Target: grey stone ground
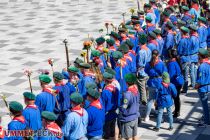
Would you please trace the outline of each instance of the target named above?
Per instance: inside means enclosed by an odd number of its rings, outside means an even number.
[[[128,10],[131,8],[136,8],[136,0],[126,0],[0,0],[0,81],[0,91],[6,95],[8,101],[16,100],[23,103],[22,96],[23,91],[29,90],[29,85],[26,77],[23,73],[23,68],[29,68],[33,70],[32,79],[33,88],[35,93],[38,94],[40,90],[38,80],[38,74],[37,69],[44,68],[50,69],[47,60],[51,58],[55,59],[55,70],[60,71],[66,66],[63,40],[67,38],[69,42],[70,59],[73,60],[80,54],[82,46],[83,40],[88,37],[88,34],[93,37],[100,36],[99,29],[104,28],[104,23],[108,21],[118,25],[123,20],[121,15],[124,11],[128,13],[126,17],[128,19],[130,15]],[[162,124],[162,129],[157,133],[151,130],[155,124],[154,119],[153,117],[150,122],[142,124],[139,128],[139,134],[142,140],[183,140],[187,139],[194,140],[210,140],[210,127],[206,128],[197,128],[196,126],[201,114],[201,108],[196,91],[191,91],[188,95],[181,95],[182,103],[181,117],[174,123],[175,130],[171,132],[167,131],[168,126],[167,122]],[[0,114],[2,117],[2,125],[6,128],[7,124],[10,120],[6,113],[8,112],[2,100],[0,100]],[[142,112],[144,112],[145,107],[142,107]]]

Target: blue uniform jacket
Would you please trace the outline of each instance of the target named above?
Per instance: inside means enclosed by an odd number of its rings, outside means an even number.
[[[202,27],[201,25],[198,29],[199,38],[200,42],[200,48],[204,48],[207,47],[207,43],[206,40],[207,42],[208,31],[206,26],[204,24]]]
[[[164,44],[164,41],[162,37],[157,37],[156,41],[158,42],[158,49],[156,50],[158,50],[160,55],[162,55],[163,48]]]
[[[168,33],[164,41],[164,45],[163,49],[162,54],[165,58],[168,58],[168,50],[172,49],[175,44],[174,39],[174,35],[172,31],[168,32]]]
[[[105,119],[105,111],[103,105],[101,109],[98,108],[98,107],[91,105],[89,105],[89,106],[86,110],[88,114],[88,120],[87,135],[88,136],[92,137],[97,136],[102,136],[103,132],[103,127]],[[102,102],[100,100],[100,102],[102,106]]]
[[[190,60],[191,62],[190,57],[192,53],[192,50],[190,45],[191,45],[189,36],[185,37],[182,37],[182,38],[179,43],[178,45],[178,49],[177,50],[178,54],[180,57],[181,63],[190,62]]]
[[[160,49],[159,51],[159,45],[157,41],[156,40],[152,40],[154,41],[148,43],[147,47],[151,50],[151,52],[154,50],[158,50],[159,53]]]
[[[41,91],[41,93],[37,95],[35,102],[35,103],[38,107],[41,113],[43,111],[48,111],[53,112],[55,107],[55,99],[54,95],[51,94],[51,93],[43,91],[42,93]]]
[[[156,66],[152,67],[151,68],[149,61],[146,65],[145,68],[145,72],[148,74],[149,78],[148,82],[147,83],[149,87],[153,87],[157,88],[159,84],[160,84],[162,80],[161,75],[162,77],[163,72],[167,72],[167,69],[164,63],[160,60],[159,61],[159,62],[154,65]]]
[[[131,86],[133,87],[129,87],[128,91],[126,91],[123,95],[123,97],[121,101],[121,105],[119,109],[120,113],[119,111],[119,121],[125,122],[129,122],[134,120],[138,118],[140,116],[139,109],[139,101],[140,99],[138,89],[136,85]],[[129,88],[134,88],[132,89]]]
[[[207,43],[207,47],[210,48],[210,26],[208,26],[208,30]]]
[[[27,122],[28,127],[33,130],[40,130],[42,127],[41,117],[39,109],[34,104],[33,106],[29,105],[23,110],[23,115]]]
[[[172,83],[177,86],[181,86],[180,85],[181,82],[182,84],[184,79],[183,78],[177,78],[179,75],[181,77],[182,75],[180,67],[176,60],[172,60],[174,61],[170,61],[167,66],[169,75],[170,75],[170,79],[171,83]]]
[[[156,22],[156,17],[154,13],[146,13],[146,17],[147,16],[152,18],[152,22],[150,23],[155,24],[156,23],[155,20]]]
[[[191,62],[198,62],[198,51],[200,47],[200,43],[199,40],[198,35],[192,35],[190,39],[191,46],[190,44],[191,48],[191,54],[190,58]]]
[[[118,117],[117,116],[116,110],[118,107],[119,103],[118,103],[120,100],[120,93],[117,89],[116,87],[115,87],[111,84],[110,84],[106,86],[101,94],[101,97],[105,111],[106,115],[105,117],[105,121],[110,121]]]
[[[94,83],[94,81],[92,77],[93,76],[84,76],[78,84],[78,89],[80,94],[85,98],[86,98],[86,85],[89,83]]]
[[[201,85],[198,90],[200,92],[205,92],[203,93],[210,92],[210,62],[208,59],[208,62],[205,62],[201,63],[201,64],[198,69],[197,74],[197,79],[196,83],[200,84]]]
[[[173,98],[171,97],[176,97],[177,95],[177,91],[175,86],[173,85],[175,84],[170,83],[166,85],[163,85],[163,83],[161,83],[158,89],[157,99],[156,97],[158,107],[169,107],[173,105]]]
[[[155,19],[155,24],[158,24],[160,21],[160,12],[156,6],[154,9],[153,7],[156,18]]]
[[[194,16],[193,22],[197,23],[198,19],[199,16],[200,18],[200,9],[198,12],[196,9],[192,8],[189,10],[189,14]]]
[[[136,74],[136,55],[135,51],[131,50],[130,50],[128,54],[130,54],[128,55],[132,58],[131,67],[131,72],[135,74]]]
[[[83,111],[83,116],[80,116],[78,113],[74,112],[69,113],[66,120],[65,119],[64,126],[62,127],[62,131],[64,135],[64,137],[68,140],[77,140],[83,137],[85,137],[86,133],[87,133],[88,119],[88,114],[86,110],[84,109],[83,108],[84,113]]]

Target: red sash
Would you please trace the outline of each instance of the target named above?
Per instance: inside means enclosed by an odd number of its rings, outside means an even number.
[[[70,110],[73,112],[76,112],[79,116],[83,116],[84,114],[84,112],[83,107],[82,109],[80,105],[79,105],[74,107]]]
[[[207,57],[206,59],[204,59],[203,58],[202,63],[206,63],[210,65],[210,61]]]
[[[162,85],[167,88],[169,87],[170,83],[166,83],[162,82]]]
[[[115,89],[116,89],[114,85],[110,84],[108,84],[105,88],[105,90],[107,90],[113,93],[115,93]]]
[[[54,134],[59,138],[62,138],[62,131],[60,127],[54,122],[52,122],[46,126],[46,129],[53,133]]]
[[[18,116],[20,117],[14,117],[13,119],[14,121],[18,121],[24,124],[25,122],[25,118],[22,116]]]
[[[128,91],[132,93],[134,94],[132,95],[136,95],[134,96],[138,95],[138,87],[135,85],[131,85],[133,86],[128,87]]]
[[[27,105],[26,108],[30,108],[37,109],[37,107],[34,103],[34,105]]]
[[[94,101],[89,105],[92,106],[93,106],[99,109],[102,109],[102,106],[99,100],[100,99],[98,99]]]

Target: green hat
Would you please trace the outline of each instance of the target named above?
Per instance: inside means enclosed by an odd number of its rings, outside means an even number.
[[[44,118],[49,121],[54,121],[58,118],[57,117],[53,112],[46,111],[43,111],[41,114],[42,118]]]
[[[87,94],[92,97],[96,99],[98,99],[100,96],[100,94],[97,90],[89,88],[87,91]]]
[[[146,8],[151,8],[151,5],[147,3],[145,3],[144,6]]]
[[[112,68],[108,67],[105,69],[105,72],[109,73],[115,76],[116,74],[116,73]]]
[[[208,52],[207,49],[201,48],[199,50],[199,54],[200,54],[204,56],[208,56]]]
[[[136,33],[136,31],[131,29],[131,30],[128,31],[128,34],[131,35],[135,35]]]
[[[144,15],[144,11],[139,10],[136,12],[140,15]]]
[[[183,26],[179,29],[182,29],[180,30],[186,33],[189,33],[189,29],[187,27]]]
[[[124,44],[121,44],[118,50],[125,54],[129,52],[129,48],[126,43],[122,43]]]
[[[181,8],[186,11],[189,11],[189,7],[185,6],[182,6]]]
[[[43,74],[39,76],[39,80],[42,82],[46,83],[50,83],[51,82],[51,78],[47,75]]]
[[[169,72],[164,72],[162,75],[162,79],[164,83],[170,83],[170,77],[168,73]]]
[[[63,74],[59,72],[54,72],[53,74],[53,78],[60,81],[61,80],[65,79],[64,78]]]
[[[97,88],[97,84],[94,82],[90,82],[92,83],[86,83],[85,87],[87,88],[85,89],[93,88],[91,89],[96,89]]]
[[[113,54],[113,58],[116,59],[120,59],[124,56],[123,55],[120,51],[114,51]]]
[[[149,36],[153,38],[154,39],[158,38],[157,37],[155,33],[151,31],[149,32]]]
[[[92,50],[91,53],[92,56],[95,57],[99,57],[101,55],[100,51],[96,50]]]
[[[149,0],[149,2],[154,3],[157,1],[155,0]]]
[[[189,26],[189,29],[196,31],[197,31],[198,27],[196,25],[192,24]]]
[[[125,25],[125,28],[131,30],[133,30],[133,28],[134,30],[133,25]]]
[[[198,20],[204,23],[207,21],[205,17],[198,17]]]
[[[139,20],[139,17],[135,15],[133,15],[132,14],[131,19],[134,19]]]
[[[78,58],[76,58],[74,62],[74,63],[79,64],[84,62],[84,61]]]
[[[139,37],[139,42],[142,44],[146,44],[147,42],[147,35],[143,34],[140,34]]]
[[[24,92],[23,95],[26,99],[33,100],[35,100],[36,97],[35,94],[34,94],[30,92]]]
[[[9,107],[10,109],[18,112],[23,110],[23,106],[18,102],[16,101],[12,101],[9,103]]]
[[[134,47],[134,45],[130,40],[126,40],[125,42],[127,46],[128,45],[131,49],[132,48]]]
[[[182,20],[178,19],[178,22],[177,23],[182,26],[186,25],[186,22]]]
[[[129,25],[133,22],[129,21],[128,21],[124,24],[127,25]]]
[[[89,69],[91,67],[90,64],[86,63],[81,63],[79,64],[80,68]]]
[[[105,42],[105,38],[104,37],[100,37],[96,39],[96,43],[99,44],[99,45],[104,43]]]
[[[166,23],[167,27],[173,28],[174,26],[172,22],[169,21]]]
[[[115,44],[115,40],[111,39],[107,39],[106,41],[108,45],[109,44],[111,46],[113,46]]]
[[[67,70],[70,72],[76,73],[80,71],[79,70],[77,67],[73,66],[69,66]]]
[[[130,73],[131,74],[126,74],[125,76],[125,80],[127,83],[131,83],[131,84],[136,82],[136,78],[137,79],[135,75]]]
[[[198,0],[191,0],[193,1],[191,2],[198,3]]]
[[[157,35],[161,34],[161,30],[159,29],[155,29],[153,32]]]
[[[135,25],[140,24],[140,22],[141,21],[137,20],[132,22],[134,26]]]
[[[150,16],[146,16],[145,19],[147,21],[152,22],[152,18]]]
[[[81,94],[76,92],[72,93],[70,96],[70,100],[75,103],[77,104],[81,104],[83,102],[83,98]]]
[[[126,32],[128,30],[125,28],[119,28],[118,31],[121,32]]]
[[[170,13],[168,11],[164,11],[163,14],[164,15],[168,17],[170,16]]]
[[[115,37],[113,38],[119,39],[120,38],[119,34],[113,31],[111,31],[110,36]]]
[[[103,78],[107,80],[109,80],[113,79],[114,76],[111,74],[107,72],[104,72],[103,74]]]

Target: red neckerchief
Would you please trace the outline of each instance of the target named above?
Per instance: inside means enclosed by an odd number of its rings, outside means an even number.
[[[147,23],[147,27],[150,27],[155,26],[155,25],[151,23]]]
[[[202,63],[205,63],[210,64],[210,60],[207,58],[205,59],[204,60],[203,58]]]
[[[191,8],[193,8],[197,11],[199,11],[199,5],[197,3],[193,3],[195,4],[192,4]]]
[[[166,83],[162,82],[162,85],[167,88],[169,87],[170,83]]]
[[[153,10],[154,9],[157,9],[157,6],[156,5],[152,5]]]
[[[116,51],[116,48],[113,46],[112,46],[108,48],[110,49],[108,50],[112,51]]]
[[[115,42],[116,46],[120,46],[120,41],[119,40],[115,40]]]
[[[136,85],[133,85],[128,87],[128,92],[129,90],[132,94],[133,92],[133,95],[136,95],[134,96],[138,95],[138,89]]]
[[[126,37],[128,36],[122,38],[123,42],[124,41],[130,38]]]
[[[134,50],[129,50],[129,53],[134,54],[132,55],[136,56],[136,54]]]
[[[189,35],[182,35],[182,38],[189,38]]]
[[[4,131],[2,126],[0,126],[0,139],[4,139]]]
[[[176,61],[176,58],[173,58],[169,61],[174,62]]]
[[[143,32],[143,29],[142,28],[138,28],[137,31],[138,32]]]
[[[141,44],[141,49],[144,50],[148,50],[148,46],[147,48],[146,44],[142,45]]]
[[[51,133],[55,134],[58,138],[62,138],[62,131],[60,127],[54,122],[49,123],[51,124],[47,124],[46,129],[50,131]]]
[[[34,105],[27,105],[26,108],[30,108],[37,109],[37,107],[34,103]]]
[[[116,89],[114,85],[110,84],[108,84],[107,86],[106,84],[105,90],[107,90],[111,92],[111,93],[115,93],[115,89]]]
[[[98,109],[102,109],[102,106],[98,98],[97,100],[96,100],[91,103],[90,102],[90,106],[93,106],[97,108]]]
[[[99,45],[101,46],[97,46],[96,49],[97,50],[101,52],[103,52],[103,46]]]
[[[134,39],[135,39],[135,35],[131,34],[129,34],[128,37]]]
[[[76,106],[71,109],[71,111],[76,113],[80,116],[83,116],[84,115],[84,111],[83,108],[79,105]]]
[[[94,74],[92,72],[88,71],[84,71],[83,75],[86,76],[94,76]]]
[[[191,15],[187,12],[185,12],[184,15],[187,16],[192,17],[192,15]]]
[[[124,58],[120,59],[120,63],[116,63],[116,66],[122,66],[124,68],[127,64],[126,60],[127,59]]]
[[[172,30],[168,30],[168,33],[173,34],[173,31]]]
[[[128,52],[127,54],[124,54],[124,58],[127,59],[132,62],[132,58],[133,57],[129,56]]]
[[[142,15],[140,15],[139,19],[142,20],[144,20],[144,16]]]
[[[41,91],[49,93],[53,95],[56,93],[56,94],[59,93],[59,90],[55,90],[50,87],[46,87]]]
[[[158,42],[155,40],[150,40],[149,43],[151,43],[157,46],[158,46]]]
[[[161,40],[163,38],[159,35],[157,35],[157,39]]]
[[[104,65],[102,60],[98,57],[95,57],[93,60],[95,63],[102,67],[104,66],[102,65]]]
[[[198,34],[199,33],[195,32],[190,35],[193,36],[194,36],[198,38]]]
[[[56,83],[55,86],[64,86],[65,85],[64,82],[60,82],[62,83]]]
[[[153,13],[153,9],[147,9],[147,13]]]
[[[164,23],[166,23],[170,21],[170,19],[168,17],[164,19]]]
[[[25,122],[25,118],[22,116],[18,116],[20,117],[14,117],[13,119],[14,121],[18,121],[24,124]]]
[[[158,64],[160,61],[161,60],[157,59],[154,64],[154,66]]]
[[[200,26],[202,26],[206,28],[208,27],[203,23],[200,23]]]

